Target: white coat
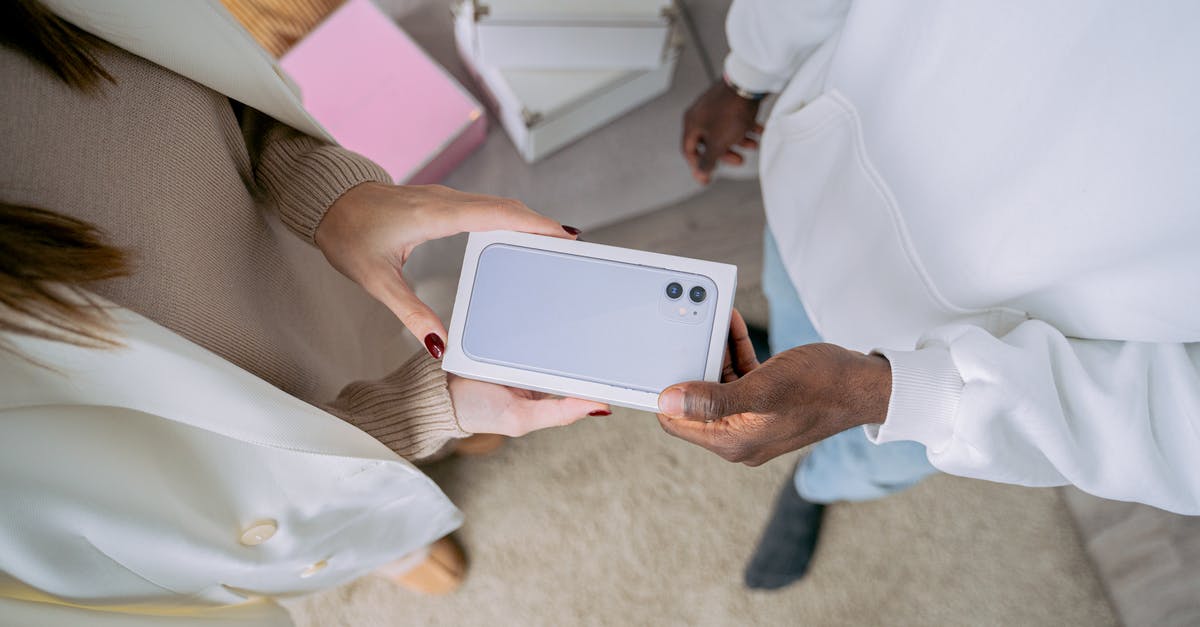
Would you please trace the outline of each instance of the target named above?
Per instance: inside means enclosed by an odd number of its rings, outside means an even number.
[[[162,624],[166,621],[231,624],[288,624],[287,614],[261,597],[319,589],[347,581],[430,543],[461,525],[461,514],[428,478],[377,441],[343,421],[290,396],[145,318],[117,307],[125,349],[102,352],[28,338],[11,338],[19,350],[58,372],[0,354],[0,619],[18,624]],[[43,0],[48,7],[89,32],[315,136],[330,139],[306,111],[285,74],[216,0]]]
[[[70,605],[100,608],[102,616],[153,614],[152,624],[167,620],[161,614],[232,618],[242,614],[228,609],[214,613],[203,609],[319,589],[345,582],[422,547],[458,527],[462,516],[431,480],[378,441],[349,424],[291,396],[144,317],[113,306],[124,348],[102,351],[28,337],[7,337],[31,361],[7,354],[0,357],[0,595],[0,618],[61,615],[62,624],[79,624]],[[260,603],[242,609],[254,616],[272,612]]]
[[[892,362],[893,388],[886,422],[866,429],[874,441],[915,440],[926,445],[930,462],[948,473],[1031,486],[1074,485],[1105,498],[1143,502],[1177,512],[1200,514],[1200,126],[1200,4],[1184,0],[1143,4],[1090,0],[1009,2],[938,0],[904,2],[816,0],[735,0],[726,24],[732,49],[724,68],[733,81],[752,91],[782,91],[765,127],[760,167],[768,224],[816,329],[830,341],[863,351],[877,349]]]
[[[318,138],[334,141],[332,137],[303,107],[298,89],[274,58],[270,56],[217,0],[41,0],[45,6],[85,31],[264,113],[296,129]]]

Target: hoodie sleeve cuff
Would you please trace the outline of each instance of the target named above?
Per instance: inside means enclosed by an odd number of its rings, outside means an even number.
[[[781,91],[791,77],[770,74],[757,69],[733,52],[730,52],[725,59],[724,66],[725,75],[737,86],[747,91],[761,93],[773,93]]]
[[[864,425],[869,440],[877,444],[904,440],[921,442],[930,450],[937,450],[952,437],[955,417],[963,387],[963,382],[947,348],[931,347],[912,351],[896,351],[879,349],[873,352],[887,358],[891,366],[892,388],[886,420],[881,424]]]

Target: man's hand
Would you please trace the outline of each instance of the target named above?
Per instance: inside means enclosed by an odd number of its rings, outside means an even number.
[[[858,353],[830,344],[812,344],[785,351],[758,366],[741,315],[735,315],[731,329],[723,383],[692,382],[675,385],[663,391],[659,398],[659,422],[667,433],[711,450],[727,460],[755,466],[856,426],[885,421],[891,389],[891,370],[885,357]]]
[[[732,165],[742,165],[745,157],[733,150],[734,146],[746,149],[757,149],[758,143],[756,136],[762,133],[763,127],[755,122],[760,102],[741,97],[722,80],[718,80],[692,104],[685,114],[682,142],[682,152],[692,171],[693,177],[702,184],[710,183],[712,172],[719,160]]]

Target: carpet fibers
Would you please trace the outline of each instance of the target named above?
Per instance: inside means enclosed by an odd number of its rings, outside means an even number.
[[[749,592],[740,585],[741,568],[752,549],[776,491],[795,461],[792,455],[755,469],[728,463],[702,450],[664,435],[652,415],[619,409],[614,415],[513,440],[496,454],[482,458],[448,460],[426,469],[468,516],[459,536],[469,551],[472,571],[460,592],[444,598],[420,597],[371,576],[322,594],[288,602],[299,626],[474,625],[1116,625],[1116,621],[1058,494],[939,475],[900,495],[872,503],[834,505],[828,509],[825,531],[808,578],[779,592]]]

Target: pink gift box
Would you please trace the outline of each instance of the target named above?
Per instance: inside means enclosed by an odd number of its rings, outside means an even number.
[[[440,181],[483,142],[488,128],[482,106],[386,15],[369,0],[349,0],[290,50],[279,62],[299,87],[304,105],[343,147],[366,156],[382,166],[399,183],[425,184]]]

